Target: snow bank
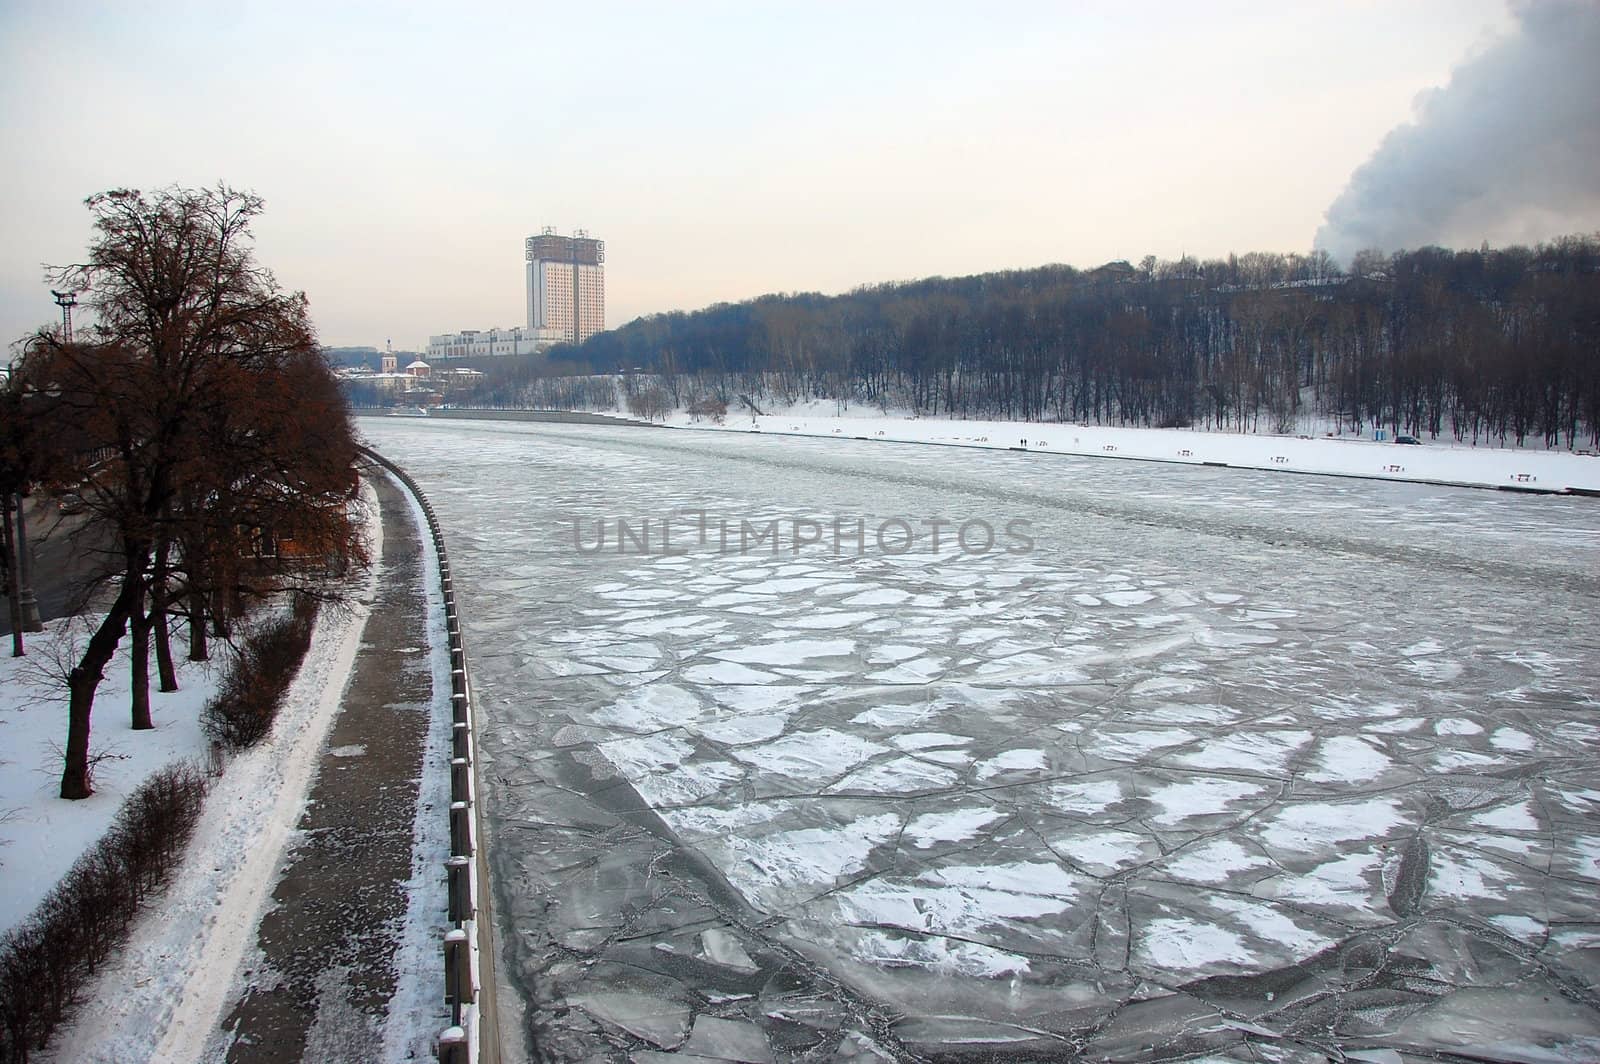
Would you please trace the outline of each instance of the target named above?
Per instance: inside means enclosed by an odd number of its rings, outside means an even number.
[[[407,885],[407,910],[394,963],[398,983],[389,1006],[381,1059],[390,1062],[433,1060],[438,1032],[449,1025],[449,1011],[442,998],[444,970],[440,944],[449,925],[444,869],[450,853],[449,824],[450,778],[439,766],[449,765],[452,733],[450,647],[437,550],[428,531],[426,516],[415,496],[402,487],[422,544],[423,556],[419,584],[427,605],[427,630],[433,693],[413,830],[412,876]]]
[[[780,414],[757,416],[730,412],[723,424],[693,420],[684,412],[670,415],[666,424],[680,428],[919,443],[1242,468],[1533,491],[1600,491],[1600,457],[1561,452],[1442,444],[1404,445],[1346,438],[1263,435],[1188,430],[1087,426],[1057,423],[947,420],[864,415],[858,410],[839,416]]]

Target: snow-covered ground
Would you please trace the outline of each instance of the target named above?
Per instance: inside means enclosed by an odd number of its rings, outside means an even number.
[[[1517,1061],[1600,1058],[1600,930],[1591,903],[1600,883],[1600,695],[1600,507],[1588,499],[1025,454],[760,435],[394,419],[363,421],[363,432],[421,481],[446,527],[475,668],[502,929],[545,1054],[576,1060],[600,1044],[766,1061],[775,1048],[1088,1056],[1113,1059],[1301,1059],[1389,1048]],[[865,543],[790,538],[746,550],[693,527],[869,521]],[[928,522],[1027,522],[1030,549],[932,548]],[[617,540],[586,554],[599,522],[677,520],[673,551]],[[897,519],[922,532],[911,552],[869,530]]]
[[[179,691],[159,693],[151,659],[151,707],[155,730],[133,731],[129,706],[130,650],[125,640],[97,692],[92,720],[91,757],[100,758],[94,772],[94,795],[78,802],[58,798],[67,726],[65,674],[72,656],[71,646],[88,638],[83,621],[66,618],[47,622],[46,632],[26,635],[27,657],[10,658],[10,636],[4,642],[6,657],[0,659],[0,930],[11,928],[26,918],[84,851],[102,837],[127,795],[157,770],[186,757],[204,764],[208,745],[200,726],[199,712],[215,691],[217,674],[211,663],[177,662]]]
[[[675,427],[1008,449],[1107,458],[1162,461],[1191,465],[1219,464],[1253,469],[1541,491],[1600,490],[1600,457],[1530,448],[1475,447],[1446,441],[1407,445],[1348,437],[1336,438],[1004,421],[964,421],[887,416],[857,408],[834,417],[810,412],[817,404],[808,404],[801,412],[760,416],[730,412],[721,424],[675,412],[666,423]]]
[[[436,1036],[448,1023],[449,1010],[444,1006],[441,993],[443,973],[440,942],[450,926],[443,868],[450,851],[448,813],[450,802],[449,764],[452,734],[450,656],[443,592],[440,584],[438,555],[419,502],[401,486],[422,543],[421,590],[427,604],[427,629],[433,696],[429,726],[422,759],[423,775],[417,782],[419,796],[413,830],[413,874],[406,888],[407,908],[395,961],[397,984],[389,1011],[380,1058],[386,1064],[433,1060]]]
[[[199,1060],[220,1018],[236,969],[254,947],[256,922],[273,886],[278,861],[300,815],[323,740],[334,717],[360,641],[369,603],[381,575],[376,565],[352,589],[352,602],[347,610],[324,610],[318,619],[312,645],[269,737],[231,761],[209,795],[195,834],[165,893],[138,920],[126,948],[98,975],[74,1026],[59,1032],[45,1060],[123,1064],[144,1061],[182,1062]],[[379,557],[381,545],[374,492],[364,489],[372,556]]]

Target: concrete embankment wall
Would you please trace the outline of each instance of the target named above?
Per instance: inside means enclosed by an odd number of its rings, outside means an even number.
[[[629,425],[641,427],[663,427],[631,418],[578,411],[457,408],[431,410],[428,416],[442,418],[527,421],[576,424]]]
[[[370,448],[359,448],[364,455],[383,467],[414,496],[424,515],[438,560],[438,579],[443,598],[450,660],[452,733],[451,760],[447,765],[425,766],[425,771],[449,772],[451,793],[449,821],[450,854],[446,860],[449,929],[442,944],[442,987],[452,1013],[453,1026],[440,1033],[438,1052],[441,1064],[498,1064],[501,1059],[496,998],[494,933],[484,817],[478,777],[478,723],[453,582],[442,529],[424,493],[404,469]]]

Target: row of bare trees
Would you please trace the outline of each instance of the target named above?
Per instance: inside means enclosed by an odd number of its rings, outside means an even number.
[[[7,416],[0,448],[6,475],[47,497],[69,498],[82,515],[78,543],[96,556],[79,600],[99,619],[70,667],[68,731],[60,790],[63,799],[91,794],[90,734],[95,695],[120,643],[132,635],[132,727],[150,728],[150,661],[153,653],[160,690],[177,688],[170,633],[173,622],[187,622],[190,658],[205,659],[210,635],[228,635],[231,620],[252,603],[287,591],[317,596],[333,595],[331,578],[364,559],[352,503],[356,488],[354,435],[336,381],[321,355],[302,292],[287,292],[254,260],[249,227],[263,206],[259,197],[220,186],[211,190],[111,191],[87,200],[96,232],[85,262],[51,270],[53,283],[77,292],[94,321],[75,338],[47,329],[27,339],[6,387]]]
[[[1538,246],[1464,251],[1427,248],[1390,255],[1363,253],[1344,271],[1327,256],[1254,253],[1222,259],[1113,263],[1087,272],[1064,266],[862,288],[842,296],[782,295],[647,318],[551,353],[552,360],[593,373],[651,372],[680,404],[706,394],[728,404],[741,394],[782,400],[836,398],[942,416],[1290,431],[1316,421],[1348,431],[1391,431],[1573,446],[1600,445],[1600,239],[1599,235],[1569,237]],[[561,389],[488,365],[491,389],[557,399]]]

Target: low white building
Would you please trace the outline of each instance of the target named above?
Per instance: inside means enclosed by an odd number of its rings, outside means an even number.
[[[537,353],[567,338],[558,329],[528,329],[519,327],[510,329],[466,330],[455,333],[430,336],[426,353],[427,361],[439,361],[460,358],[478,358]]]

